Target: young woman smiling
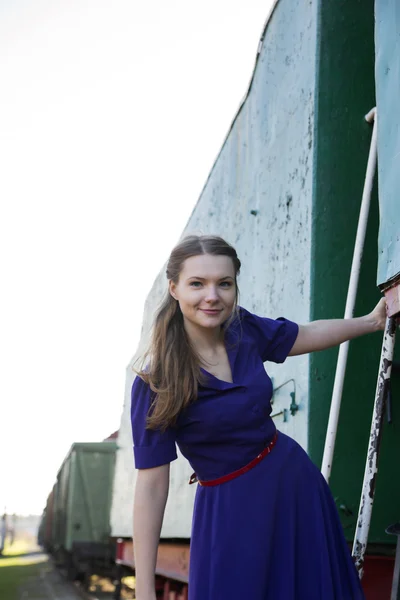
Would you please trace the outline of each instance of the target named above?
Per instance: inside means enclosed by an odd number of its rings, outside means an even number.
[[[151,346],[145,358],[147,367],[140,371],[133,384],[131,410],[135,465],[139,469],[134,502],[136,600],[155,600],[154,578],[157,550],[169,484],[169,463],[177,458],[176,443],[193,468],[192,482],[197,481],[190,554],[189,600],[362,600],[364,595],[346,543],[331,492],[320,472],[295,440],[277,431],[271,416],[272,383],[263,365],[268,361],[282,363],[287,357],[325,349],[355,337],[383,329],[386,317],[385,300],[381,300],[371,313],[360,318],[317,321],[301,326],[285,318],[271,319],[255,315],[238,305],[237,279],[241,264],[234,248],[217,236],[188,236],[172,252],[167,265],[168,293],[155,318]]]

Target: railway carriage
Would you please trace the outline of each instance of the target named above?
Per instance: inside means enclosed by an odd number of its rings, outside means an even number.
[[[399,112],[386,113],[390,97],[399,97],[395,75],[400,55],[400,20],[394,2],[346,0],[279,0],[274,4],[263,31],[248,92],[234,120],[183,234],[216,232],[235,245],[245,273],[239,278],[240,304],[257,314],[275,317],[282,315],[300,323],[321,318],[341,318],[344,313],[358,220],[373,127],[363,117],[378,103],[379,207],[377,184],[373,190],[354,314],[369,312],[380,297],[377,282],[382,290],[391,287],[396,311],[400,266],[400,213],[395,184],[398,190],[400,168],[396,169],[388,149],[399,151]],[[330,484],[349,545],[354,537],[370,428],[382,336],[377,334],[351,342]],[[283,365],[265,364],[274,384],[273,415],[277,428],[297,440],[317,465],[321,466],[338,351],[333,350],[292,358]],[[400,482],[393,472],[393,457],[399,456],[399,373],[392,372],[391,417],[385,421],[375,500],[363,581],[368,600],[383,600],[390,597],[396,539],[386,533],[386,527],[400,519]],[[135,481],[130,424],[130,393],[134,375],[132,367],[147,345],[151,321],[167,287],[163,268],[149,293],[144,312],[142,336],[137,353],[127,369],[125,403],[120,428],[111,515],[112,538],[119,539],[118,561],[122,568],[133,568],[132,507]],[[186,598],[190,536],[194,489],[187,484],[191,470],[180,454],[171,466],[171,485],[159,546],[157,576],[165,597]]]
[[[100,574],[115,579],[115,545],[110,538],[110,510],[115,460],[116,444],[114,440],[95,443],[74,443],[60,468],[53,489],[48,498],[39,530],[39,543],[52,555],[59,566],[66,568],[69,578],[89,581],[92,573]]]
[[[282,315],[300,323],[321,318],[341,318],[344,313],[373,126],[363,116],[377,105],[379,185],[373,188],[354,314],[368,313],[379,298],[379,287],[387,295],[392,315],[400,312],[400,206],[398,196],[400,173],[400,115],[394,100],[400,96],[397,77],[400,61],[400,15],[393,0],[309,0],[276,0],[264,27],[250,85],[183,233],[217,233],[235,245],[243,267],[239,280],[240,304],[254,313],[275,318]],[[108,565],[112,563],[115,543],[119,576],[134,571],[132,513],[135,480],[130,419],[130,396],[136,360],[147,347],[151,323],[167,287],[164,268],[156,279],[146,301],[140,345],[127,369],[125,401],[117,443],[75,444],[60,471],[48,500],[40,531],[40,540],[48,550],[68,557],[72,575],[89,569],[83,552],[74,555],[74,549],[88,541],[100,545],[107,560],[94,568],[114,576]],[[382,336],[376,334],[351,342],[330,483],[349,546],[355,533],[372,414]],[[278,429],[297,440],[317,465],[321,466],[338,354],[337,348],[307,356],[294,357],[279,366],[268,363],[264,365],[273,381],[272,415]],[[373,513],[368,542],[363,583],[367,600],[390,600],[396,539],[385,530],[400,519],[400,481],[393,469],[400,452],[400,372],[393,368],[387,414],[384,424]],[[192,469],[178,452],[178,459],[172,463],[170,488],[161,535],[157,565],[157,585],[160,597],[177,600],[187,598],[191,524],[195,487],[188,484]],[[91,452],[85,477],[75,487],[77,457],[86,448]],[[107,459],[101,476],[96,475],[94,453]],[[73,490],[78,490],[82,501],[74,514]]]

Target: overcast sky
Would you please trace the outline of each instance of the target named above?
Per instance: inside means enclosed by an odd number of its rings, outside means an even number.
[[[74,441],[99,441],[118,428],[124,399],[125,369],[137,346],[145,297],[192,211],[249,83],[260,36],[272,0],[205,0],[196,3],[185,0],[111,0],[0,0],[0,143],[1,357],[0,510],[41,513],[61,462]]]

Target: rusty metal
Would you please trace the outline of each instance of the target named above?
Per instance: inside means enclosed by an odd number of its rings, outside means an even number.
[[[384,291],[388,312],[388,316],[392,317],[400,313],[400,280],[397,280],[392,286]]]
[[[122,564],[123,560],[124,546],[124,541],[121,537],[116,540],[116,556],[115,560],[116,564]]]
[[[355,564],[361,580],[363,575],[364,559],[368,538],[377,477],[379,452],[382,433],[383,419],[389,379],[390,381],[395,339],[396,322],[394,318],[387,318],[382,347],[373,413],[362,492],[352,554],[355,560]]]
[[[181,543],[172,544],[170,543],[161,543],[158,547],[156,570],[156,574],[178,582],[188,583],[190,547],[189,544]],[[127,566],[134,569],[134,545],[132,540],[123,540],[122,547],[120,553],[119,564]]]

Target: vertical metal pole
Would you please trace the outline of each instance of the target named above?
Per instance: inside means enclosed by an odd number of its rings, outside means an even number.
[[[344,318],[349,318],[353,316],[364,244],[376,164],[377,154],[377,140],[376,109],[374,108],[364,118],[369,122],[374,121],[373,130],[362,198],[358,225],[354,250]],[[333,459],[343,387],[345,375],[349,345],[348,341],[340,345],[331,403],[321,471],[325,479],[329,482]]]
[[[355,559],[355,564],[361,580],[363,574],[364,557],[367,544],[373,505],[378,467],[378,461],[386,396],[391,373],[395,339],[396,322],[395,318],[387,318],[382,347],[373,413],[362,492],[354,541],[352,554]]]

